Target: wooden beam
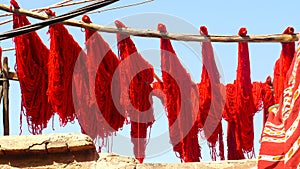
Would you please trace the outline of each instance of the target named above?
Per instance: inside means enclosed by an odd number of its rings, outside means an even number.
[[[9,135],[9,81],[7,77],[9,76],[8,58],[6,57],[4,57],[3,60],[3,76],[7,79],[3,81],[3,117],[4,131],[4,135]]]
[[[5,77],[1,78],[0,77],[0,81],[4,81],[9,80],[19,81],[17,74],[14,72],[8,72],[8,77],[3,78]]]
[[[88,24],[81,21],[71,19],[61,22],[64,24],[77,27],[86,28],[102,32],[113,33],[120,33],[127,34],[140,37],[163,38],[180,41],[186,41],[205,42],[209,41],[214,42],[294,42],[299,40],[300,34],[295,34],[291,35],[281,34],[257,35],[250,35],[246,37],[242,37],[235,35],[230,36],[222,35],[210,35],[206,36],[195,34],[190,34],[168,33],[162,33],[156,30],[144,30],[140,29],[128,28],[119,29],[115,27],[111,26],[106,26],[92,23]],[[48,19],[47,15],[42,14],[23,9],[14,9],[11,11],[9,6],[0,3],[0,10],[8,12],[18,13],[34,18],[44,20]]]

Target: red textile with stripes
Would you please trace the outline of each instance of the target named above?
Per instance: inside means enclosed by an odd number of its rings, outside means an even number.
[[[258,159],[258,168],[272,168],[276,169],[289,168],[300,168],[300,122],[300,110],[299,112],[300,104],[299,94],[300,74],[300,44],[299,42],[296,56],[293,60],[290,68],[287,72],[287,78],[284,84],[285,88],[279,100],[279,105],[272,106],[269,110],[269,116],[265,125],[264,130],[262,136],[260,152]]]
[[[68,31],[63,24],[55,24],[50,26],[49,30],[50,38],[50,53],[48,65],[49,78],[48,95],[49,102],[50,102],[54,111],[59,115],[60,121],[60,126],[65,126],[69,122],[73,122],[76,116],[74,107],[73,103],[72,92],[72,83],[73,73],[76,61],[78,56],[82,54],[82,50],[78,43],[74,40],[72,36]],[[75,82],[81,79],[76,79]],[[80,88],[75,90],[80,91]]]
[[[154,78],[154,70],[152,66],[145,60],[142,57],[137,51],[135,45],[131,39],[130,36],[118,33],[117,34],[118,48],[120,57],[122,61],[121,64],[124,69],[120,68],[120,77],[121,91],[120,102],[124,109],[128,114],[130,118],[131,124],[131,140],[134,145],[134,153],[136,158],[142,163],[145,157],[146,142],[147,136],[147,128],[152,126],[154,119],[152,104],[152,98],[148,98],[152,91],[151,83],[153,82]],[[117,20],[114,24],[119,28],[125,28],[125,25],[121,22]],[[128,86],[126,84],[129,84],[129,89]]]
[[[295,53],[295,43],[291,42],[287,43],[280,43],[282,44],[282,48],[280,56],[278,60],[276,61],[274,71],[274,79],[273,83],[274,87],[274,91],[275,103],[279,103],[280,99],[284,89],[284,85],[286,78],[287,71],[288,71]],[[294,28],[292,27],[288,27],[284,30],[283,34],[293,34],[294,32]]]
[[[219,155],[221,160],[224,160],[224,150],[222,126],[221,121],[222,117],[222,113],[224,102],[221,92],[220,81],[220,75],[215,61],[214,56],[213,48],[211,42],[202,42],[202,55],[203,65],[202,69],[201,82],[198,86],[199,88],[200,100],[200,104],[198,117],[198,121],[199,127],[204,129],[205,134],[209,143],[209,146],[211,150],[211,156],[213,161],[215,161],[217,156],[216,144],[219,140]],[[200,34],[208,36],[208,29],[204,26],[200,26]]]
[[[120,83],[116,83],[112,84],[112,79],[115,71],[119,64],[119,60],[98,32],[90,29],[85,29],[85,36],[86,40],[85,44],[87,49],[87,65],[89,68],[89,80],[90,92],[95,92],[95,98],[91,98],[89,104],[94,112],[93,116],[97,122],[96,121],[97,126],[91,126],[91,119],[85,115],[82,117],[77,117],[81,120],[81,125],[88,134],[95,136],[99,136],[103,138],[108,136],[122,128],[124,123],[125,117],[120,114],[115,106],[119,102],[113,102],[112,96],[112,92],[116,92],[116,94],[120,95]],[[85,14],[82,19],[85,23],[91,23],[90,18]]]
[[[192,81],[189,75],[181,64],[177,57],[175,52],[169,39],[161,39],[160,45],[161,49],[161,66],[162,70],[163,90],[166,96],[166,100],[165,105],[168,115],[170,139],[173,146],[173,150],[178,153],[181,159],[185,162],[195,162],[200,161],[200,147],[198,143],[198,136],[197,138],[198,128],[196,120],[198,109],[193,107],[195,102],[198,101],[196,94],[192,94],[196,89],[196,85]],[[166,34],[166,27],[162,24],[158,24],[158,30]],[[196,121],[193,123],[191,122]]]
[[[27,34],[21,35],[14,38],[16,53],[16,70],[20,84],[21,91],[22,95],[22,112],[25,107],[24,115],[26,116],[29,130],[32,134],[41,134],[43,129],[47,127],[47,124],[53,114],[50,104],[48,102],[47,94],[46,94],[48,86],[48,76],[47,63],[49,55],[49,50],[43,43],[35,31]],[[23,15],[17,14],[13,14],[13,29],[18,28],[30,24],[27,18]],[[20,8],[14,0],[13,6],[16,8]],[[22,117],[21,119],[21,125],[22,123]]]

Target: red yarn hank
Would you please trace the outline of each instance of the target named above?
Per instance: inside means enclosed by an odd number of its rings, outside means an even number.
[[[74,40],[72,36],[68,31],[63,24],[54,24],[49,27],[50,40],[50,53],[48,65],[49,79],[49,84],[47,93],[49,101],[51,104],[54,111],[59,115],[60,121],[60,126],[65,126],[69,122],[73,122],[76,116],[74,107],[73,103],[72,92],[72,83],[73,73],[76,61],[79,55],[82,54],[82,50],[78,43]],[[77,91],[81,91],[78,88]],[[81,80],[78,79],[74,81]]]
[[[145,60],[142,57],[137,51],[135,45],[131,39],[130,36],[118,33],[117,32],[117,36],[119,55],[126,69],[120,69],[120,77],[121,89],[120,104],[124,107],[124,111],[128,113],[131,123],[131,140],[134,145],[134,153],[136,158],[142,163],[145,157],[146,142],[147,134],[147,128],[152,126],[154,119],[152,104],[152,98],[148,98],[152,91],[152,88],[150,84],[154,81],[154,70],[152,66]],[[123,23],[117,20],[115,24],[119,29],[127,27]],[[125,84],[129,84],[129,88]]]
[[[115,106],[116,102],[114,104],[112,97],[112,92],[117,92],[120,96],[120,84],[112,84],[112,80],[114,73],[118,66],[120,61],[117,57],[112,51],[109,46],[104,40],[98,32],[90,29],[85,29],[85,36],[86,40],[85,44],[87,49],[87,64],[91,70],[89,73],[89,83],[94,83],[94,90],[92,88],[91,92],[95,92],[96,100],[91,97],[89,104],[92,107],[98,107],[99,109],[93,109],[95,114],[93,117],[95,117],[97,122],[95,126],[90,125],[91,123],[85,113],[81,116],[77,118],[80,119],[81,125],[85,130],[89,134],[103,138],[111,135],[115,132],[122,128],[125,120],[125,117],[120,114]],[[84,15],[82,20],[87,23],[92,23],[90,19],[87,15]],[[90,88],[93,86],[93,84],[89,84]],[[94,75],[96,71],[96,76]],[[97,104],[99,106],[94,106]]]
[[[222,113],[224,102],[221,92],[220,83],[220,75],[215,61],[214,56],[213,48],[211,42],[202,42],[202,56],[203,64],[201,77],[201,81],[199,85],[200,103],[198,118],[198,122],[200,128],[203,127],[205,135],[207,135],[207,139],[209,143],[209,146],[211,150],[211,157],[213,161],[216,161],[217,153],[216,148],[216,144],[219,140],[219,155],[221,160],[225,160],[224,153],[224,146],[222,138],[223,138],[221,119],[222,119]],[[204,26],[200,26],[200,34],[207,36],[208,34],[208,29]],[[209,113],[210,115],[208,119]]]
[[[281,53],[279,59],[276,61],[274,71],[274,79],[273,83],[274,87],[274,91],[275,103],[279,103],[280,99],[284,89],[284,83],[285,85],[287,71],[288,71],[292,62],[295,52],[295,42],[289,42],[285,43],[281,43],[282,47]],[[294,28],[292,27],[288,27],[284,30],[283,34],[293,34],[294,32]]]
[[[192,123],[194,118],[196,122],[197,110],[193,110],[193,106],[198,100],[198,93],[194,92],[196,85],[192,81],[189,75],[181,64],[177,57],[175,52],[169,39],[165,39],[161,38],[160,42],[161,54],[161,63],[162,73],[163,87],[163,91],[166,97],[165,106],[167,111],[167,115],[169,123],[169,127],[170,139],[173,146],[173,150],[177,153],[179,153],[179,157],[185,162],[195,162],[200,161],[200,147],[197,136],[198,132],[198,127],[197,122]],[[167,32],[165,24],[158,24],[158,30],[163,33]]]
[[[47,63],[49,55],[49,50],[43,43],[35,31],[30,33],[26,34],[15,37],[14,40],[16,52],[16,70],[20,84],[20,87],[22,95],[21,97],[22,99],[21,104],[22,106],[20,122],[22,126],[22,112],[26,116],[28,125],[29,132],[33,134],[41,134],[43,129],[47,127],[47,124],[53,115],[50,104],[48,103],[48,99],[46,94],[48,86],[48,76]],[[17,14],[13,14],[13,28],[15,29],[30,24],[27,18],[23,15]],[[15,1],[12,5],[16,8],[20,8]]]
[[[238,124],[240,126],[241,140],[241,145],[237,148],[238,150],[242,149],[244,152],[254,154],[253,143],[254,140],[253,117],[257,110],[256,106],[255,106],[252,94],[252,86],[250,74],[250,64],[248,44],[247,42],[238,42],[238,64],[236,80],[237,100],[238,112],[237,110]],[[243,37],[246,36],[247,32],[246,28],[241,28],[238,34]]]
[[[226,102],[225,107],[223,113],[223,118],[228,122],[227,133],[227,156],[228,160],[236,160],[243,159],[245,158],[242,149],[240,149],[241,145],[240,126],[238,122],[238,114],[239,108],[237,105],[237,88],[235,83],[233,84],[227,84],[226,87]]]
[[[269,107],[270,107],[275,104],[274,97],[274,92],[273,87],[272,80],[270,76],[268,76],[265,82],[253,82],[252,84],[253,88],[252,89],[254,102],[258,111],[261,111],[259,110],[263,109],[263,127],[268,117],[269,112],[268,111]]]

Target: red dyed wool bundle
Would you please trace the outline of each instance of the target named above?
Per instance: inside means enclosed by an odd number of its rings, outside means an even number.
[[[236,81],[237,99],[237,103],[238,115],[237,113],[238,121],[238,126],[240,126],[240,145],[238,145],[238,150],[242,149],[245,152],[250,153],[254,153],[253,146],[254,135],[253,122],[253,118],[254,114],[258,111],[254,103],[252,92],[252,86],[250,74],[250,64],[248,44],[247,42],[238,42],[238,64]],[[245,37],[247,33],[246,27],[239,30],[239,36]]]
[[[228,84],[226,87],[226,104],[223,114],[224,118],[228,121],[228,135],[227,139],[228,147],[228,159],[243,159],[244,157],[243,152],[247,153],[249,157],[254,155],[253,141],[254,139],[253,122],[253,118],[254,114],[258,111],[258,107],[255,102],[253,96],[252,90],[252,86],[250,74],[250,64],[248,44],[247,42],[238,42],[238,62],[237,75],[234,84]],[[242,28],[238,32],[239,36],[245,37],[247,33],[246,28]]]
[[[49,54],[49,50],[43,43],[35,31],[27,34],[21,35],[14,38],[16,53],[16,70],[20,84],[22,96],[22,110],[27,119],[29,130],[32,134],[41,134],[43,129],[47,127],[47,123],[51,118],[53,114],[50,104],[48,102],[48,98],[46,93],[48,86],[48,74],[47,65]],[[17,14],[13,14],[13,28],[15,29],[30,24],[27,18],[23,15]],[[13,7],[18,9],[20,8],[16,1],[12,0],[11,3]],[[22,123],[22,117],[21,119],[21,125]],[[25,112],[23,109],[25,107]]]
[[[295,52],[295,43],[293,42],[289,42],[285,43],[280,43],[282,44],[282,48],[280,56],[278,60],[276,61],[274,71],[274,79],[273,83],[274,87],[274,91],[275,103],[279,103],[280,99],[284,89],[284,83],[285,85],[287,71],[288,71],[292,62]],[[294,32],[294,28],[292,27],[288,27],[284,30],[283,34],[293,34]]]
[[[272,81],[270,76],[268,76],[265,82],[253,82],[252,84],[253,88],[252,89],[254,103],[256,106],[256,108],[259,112],[262,108],[263,110],[263,125],[264,125],[268,117],[269,112],[268,111],[269,107],[270,107],[275,104],[274,97],[274,93]]]
[[[216,148],[216,144],[219,140],[219,155],[221,160],[225,160],[224,153],[223,134],[221,121],[222,117],[222,113],[223,107],[225,103],[222,96],[221,91],[222,90],[220,82],[220,76],[215,60],[214,56],[213,49],[211,42],[202,42],[202,57],[203,63],[201,79],[201,83],[198,85],[200,97],[200,103],[198,116],[198,120],[199,128],[203,128],[211,150],[211,156],[213,161],[215,161],[217,156]],[[207,36],[208,34],[208,29],[204,26],[200,26],[200,34]]]
[[[122,61],[119,67],[120,77],[121,91],[120,102],[124,109],[124,114],[128,113],[131,123],[131,140],[134,145],[134,153],[136,158],[142,163],[145,157],[146,142],[147,134],[147,128],[151,126],[154,121],[154,118],[152,104],[152,98],[149,99],[149,95],[151,94],[152,90],[151,84],[154,79],[154,70],[152,66],[146,61],[142,57],[137,51],[135,45],[131,39],[130,36],[118,33],[117,34],[118,48],[120,57]],[[123,23],[119,21],[115,21],[115,25],[120,29],[126,27]]]
[[[101,138],[104,138],[108,136],[122,128],[125,120],[125,117],[120,114],[117,107],[120,107],[119,102],[115,101],[115,103],[112,98],[112,93],[113,91],[116,95],[120,95],[120,83],[112,83],[112,79],[115,72],[120,62],[116,55],[112,51],[109,46],[104,40],[98,32],[90,29],[85,29],[85,36],[86,40],[85,44],[87,49],[87,60],[89,82],[90,91],[95,93],[95,98],[97,99],[91,98],[89,104],[92,111],[93,109],[93,114],[89,115],[85,114],[81,115],[78,115],[82,126],[88,135],[93,135],[95,139],[97,135]],[[86,23],[91,23],[90,18],[85,14],[82,19]],[[96,126],[89,125],[93,122],[92,121],[96,121]],[[92,116],[92,120],[88,117],[86,116]],[[92,92],[90,96],[93,96]]]
[[[225,107],[223,113],[223,118],[228,122],[227,133],[227,145],[228,149],[227,156],[228,160],[236,160],[243,159],[245,158],[242,149],[239,148],[241,143],[240,131],[240,127],[238,123],[238,111],[239,111],[237,106],[237,92],[236,85],[235,83],[233,84],[227,84],[226,87],[226,102]]]
[[[168,114],[167,115],[169,123],[169,127],[170,139],[173,146],[173,150],[177,153],[179,153],[179,157],[185,162],[195,162],[200,161],[200,147],[198,143],[198,138],[197,136],[198,132],[198,128],[196,120],[198,107],[196,109],[193,107],[196,103],[198,97],[194,94],[193,89],[197,87],[192,81],[189,75],[181,64],[175,52],[169,39],[165,39],[161,38],[160,44],[161,50],[161,66],[162,70],[163,90],[166,97],[165,106]],[[158,30],[163,33],[167,32],[165,24],[158,24]]]
[[[73,102],[72,93],[72,81],[75,64],[78,57],[82,54],[84,55],[81,48],[78,43],[74,40],[72,36],[68,31],[63,24],[55,24],[50,26],[49,30],[50,38],[50,53],[48,65],[49,81],[48,91],[47,92],[49,101],[51,104],[54,111],[59,115],[60,121],[61,126],[65,126],[69,122],[73,122],[76,116]],[[80,79],[73,80],[76,82],[80,81]],[[52,11],[48,13],[53,15]],[[77,91],[81,91],[81,89],[76,89]]]

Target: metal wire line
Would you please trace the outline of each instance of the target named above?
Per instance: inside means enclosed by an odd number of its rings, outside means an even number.
[[[0,34],[0,41],[3,40],[11,38],[24,34],[34,31],[38,30],[47,26],[67,20],[86,13],[91,11],[97,9],[101,8],[116,2],[120,0],[104,0],[106,1],[97,2],[71,11],[65,14],[60,15],[55,17],[52,17],[44,21],[29,25],[24,26],[19,28],[8,31]],[[16,11],[17,11],[17,9],[13,9]]]

